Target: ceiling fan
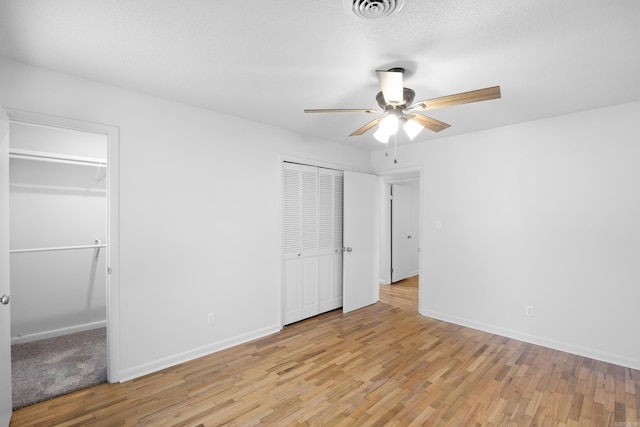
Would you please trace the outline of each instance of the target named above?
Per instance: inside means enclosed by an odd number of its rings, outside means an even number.
[[[384,114],[383,117],[376,118],[353,132],[348,136],[359,136],[378,125],[377,131],[372,135],[380,142],[387,143],[391,135],[395,135],[401,124],[411,141],[425,128],[438,133],[451,125],[419,113],[421,111],[475,102],[501,98],[500,86],[495,86],[422,101],[414,103],[415,93],[412,89],[403,87],[403,77],[405,69],[397,67],[386,71],[380,70],[376,71],[381,90],[376,96],[376,100],[381,109],[305,109],[304,113],[363,113]]]

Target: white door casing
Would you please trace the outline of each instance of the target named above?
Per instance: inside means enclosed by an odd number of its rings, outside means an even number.
[[[9,256],[9,139],[9,120],[4,110],[0,107],[0,297],[4,295],[10,296],[9,282],[9,267],[10,263]],[[0,305],[0,427],[5,427],[9,425],[12,412],[11,367],[11,341],[10,318],[10,303]]]
[[[378,278],[379,268],[379,239],[380,235],[379,224],[379,176],[344,171],[344,244],[345,250],[343,258],[343,312],[347,313],[377,302],[379,298]]]

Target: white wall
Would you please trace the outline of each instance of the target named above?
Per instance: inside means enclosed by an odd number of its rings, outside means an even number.
[[[398,167],[424,166],[424,204],[421,269],[420,310],[421,314],[640,369],[640,342],[635,333],[640,295],[640,168],[637,163],[640,158],[640,103],[632,103],[455,137],[398,147]],[[380,151],[371,156],[375,171],[389,170],[395,167]],[[535,317],[525,317],[525,307],[534,304]],[[442,221],[442,229],[435,229],[436,221]]]
[[[338,164],[363,172],[369,171],[369,154],[354,148],[317,140],[254,122],[86,81],[74,77],[1,60],[0,96],[6,107],[118,126],[120,138],[120,378],[127,379],[237,343],[278,330],[280,326],[281,215],[281,160],[283,156],[334,165]],[[207,312],[216,312],[216,325],[207,326]]]

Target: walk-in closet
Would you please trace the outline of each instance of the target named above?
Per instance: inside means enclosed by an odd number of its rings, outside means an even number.
[[[14,407],[20,407],[99,382],[107,381],[106,373],[107,199],[107,135],[17,121],[10,124],[10,276],[11,296],[12,378]]]

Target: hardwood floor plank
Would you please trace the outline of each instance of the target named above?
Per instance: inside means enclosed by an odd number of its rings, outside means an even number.
[[[346,314],[338,310],[288,326],[279,333],[121,384],[104,384],[15,411],[11,427],[65,425],[148,426],[285,425],[309,426],[324,425],[344,426],[371,425],[449,425],[453,426],[528,425],[640,425],[640,371],[557,351],[424,317],[417,314],[418,277],[380,288],[380,303]]]

